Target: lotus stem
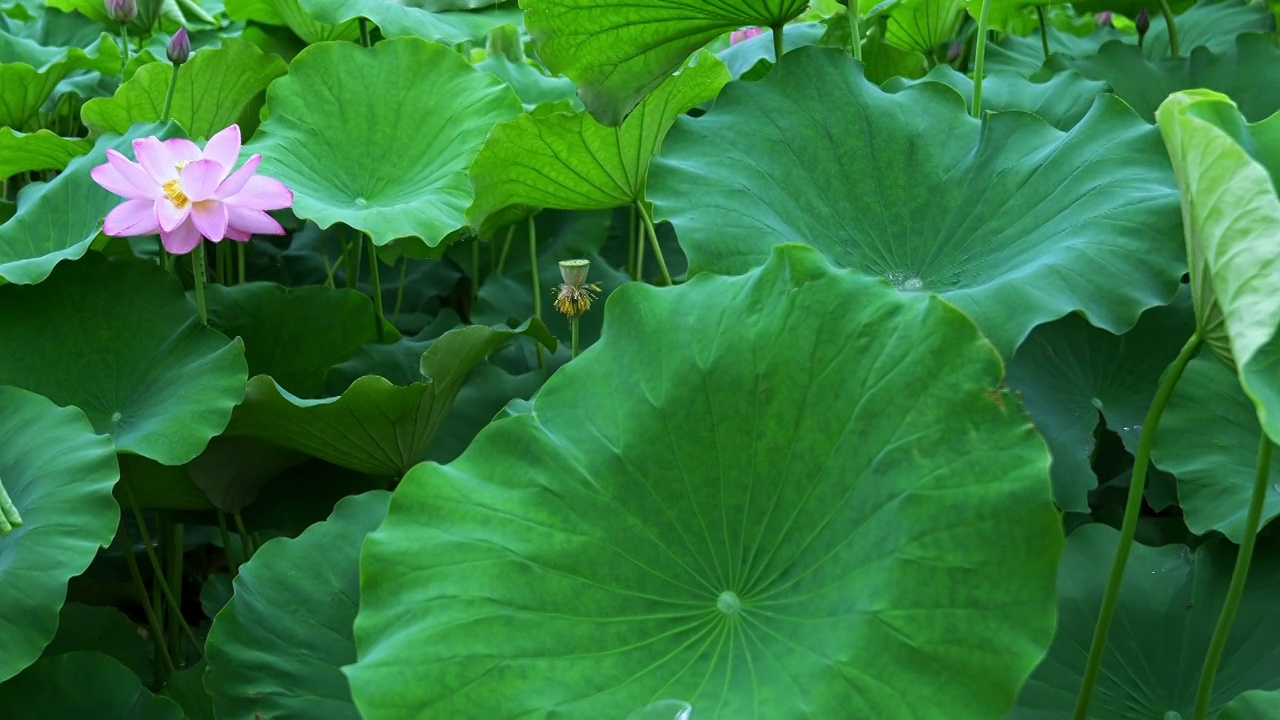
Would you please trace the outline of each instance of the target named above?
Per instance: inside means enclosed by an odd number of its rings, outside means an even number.
[[[775,56],[774,60],[775,65],[779,63],[784,52],[784,24],[779,24],[772,27],[772,33],[773,45]]]
[[[1159,424],[1166,406],[1186,366],[1198,349],[1202,338],[1198,329],[1185,344],[1179,354],[1163,375],[1152,403],[1147,412],[1140,436],[1126,502],[1119,542],[1094,633],[1080,691],[1073,715],[1073,720],[1088,720],[1088,709],[1101,667],[1109,631],[1114,615],[1129,553],[1133,544],[1144,494],[1147,469]]]
[[[626,269],[627,273],[634,279],[638,279],[635,269],[636,259],[637,221],[635,205],[629,206],[628,223],[628,231],[627,235],[628,243],[628,257]]]
[[[1175,20],[1175,17],[1167,0],[1160,0],[1160,10],[1165,20],[1168,32],[1170,47],[1170,53],[1171,57],[1179,57],[1180,53],[1179,42]]]
[[[397,320],[402,308],[409,258],[406,254],[402,259],[397,288],[396,300],[394,308],[392,321],[393,323]]]
[[[169,84],[160,119],[161,124],[170,119],[173,99],[175,95],[178,79],[178,74],[181,66],[178,64],[171,64],[172,70]]]
[[[1044,59],[1048,60],[1050,53],[1046,15],[1043,5],[1037,5],[1036,7],[1039,23],[1040,36]]]
[[[541,320],[542,316],[542,303],[538,262],[536,227],[534,217],[530,215],[527,221],[529,246],[529,253],[534,317]],[[545,369],[545,363],[541,343],[535,343],[535,347],[539,369]]]
[[[203,242],[191,252],[192,263],[193,281],[199,316],[202,324],[208,326],[208,315],[205,291],[207,268]]]
[[[135,558],[131,544],[122,525],[120,531],[124,547],[123,555],[130,575],[138,593],[139,600],[147,620],[153,639],[160,639],[164,637],[161,625],[148,596],[147,590]],[[156,647],[169,674],[175,672],[176,668],[167,647],[164,642],[157,642]]]
[[[636,246],[636,261],[634,278],[638,281],[644,282],[644,273],[645,251],[647,240],[647,235],[642,217],[634,217],[635,225],[634,229],[635,235],[634,235]]]
[[[648,211],[644,206],[644,202],[641,201],[636,204],[643,222],[652,248],[659,266],[661,277],[666,286],[670,286],[674,284],[665,262],[665,259],[661,250],[653,221]]]
[[[1215,677],[1242,599],[1261,521],[1261,517],[1267,494],[1273,442],[1263,430],[1259,443],[1254,484],[1242,539],[1226,597],[1206,655],[1198,687],[1193,720],[1206,720],[1212,695]]]
[[[364,244],[359,234],[357,232],[354,242],[348,243],[348,248],[350,255],[348,259],[349,261],[344,268],[347,274],[347,283],[349,288],[357,289],[359,282],[359,276]]]
[[[247,242],[237,242],[236,249],[238,274],[237,279],[237,284],[244,284],[246,281],[246,248]]]
[[[503,273],[513,239],[517,224],[513,223],[508,228],[508,232],[496,265],[495,273],[499,275]]]
[[[127,29],[127,23],[120,23],[121,43],[121,61],[119,71],[120,81],[124,83],[124,74],[131,52],[130,44]]]
[[[570,319],[571,329],[571,358],[576,358],[579,354],[579,318],[575,316]]]
[[[217,509],[217,515],[220,537],[228,565],[229,574],[233,578],[238,574],[238,570],[240,563],[233,555],[231,544],[231,537],[229,532],[225,514],[221,509]]]
[[[234,512],[233,519],[242,543],[245,559],[247,563],[256,552],[256,548],[252,538],[246,527],[240,514]]]
[[[862,57],[860,19],[860,9],[856,0],[850,0],[846,8],[851,34],[851,44],[853,57],[861,63]]]
[[[480,262],[479,237],[472,242],[472,255],[471,260],[472,264],[471,303],[473,307],[477,300],[481,273],[480,268]]]
[[[366,237],[369,250],[369,262],[371,285],[371,294],[375,312],[376,336],[378,340],[383,340],[385,319],[383,306],[382,291],[380,280],[380,274],[379,261],[376,250],[371,237]]]
[[[979,14],[974,61],[974,74],[971,115],[975,118],[980,118],[985,54],[987,39],[989,33],[990,11],[993,0],[982,0],[982,6]]]
[[[126,477],[123,482],[134,517],[138,525],[144,548],[154,575],[155,583],[159,588],[161,593],[182,629],[195,648],[199,656],[203,657],[203,646],[193,632],[182,616],[180,606],[165,579],[165,575],[152,544],[152,540],[143,515],[134,495],[129,481]]]
[[[360,37],[360,42],[362,46],[367,48],[372,46],[371,38],[367,19],[361,16],[358,20]]]
[[[184,526],[180,523],[166,523],[164,527],[167,542],[165,542],[166,554],[166,584],[173,593],[177,606],[181,608],[182,598],[182,587],[181,583],[183,567],[184,543]],[[182,617],[180,612],[174,611],[168,624],[168,642],[176,654],[180,649],[180,623]]]

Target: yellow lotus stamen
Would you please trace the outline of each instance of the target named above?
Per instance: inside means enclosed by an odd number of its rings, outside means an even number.
[[[175,178],[164,183],[162,187],[164,192],[167,197],[179,210],[188,204],[189,200],[183,191],[178,179]]]

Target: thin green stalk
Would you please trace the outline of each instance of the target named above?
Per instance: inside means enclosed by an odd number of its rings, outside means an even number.
[[[191,642],[199,655],[203,657],[203,649],[200,642],[182,616],[180,607],[165,579],[165,575],[152,544],[152,540],[140,507],[137,503],[130,484],[127,480],[124,484],[129,501],[142,538],[144,547],[153,571],[156,584],[158,584],[170,611],[174,614],[183,631]]]
[[[397,288],[396,300],[393,312],[393,323],[398,319],[402,306],[409,262],[409,258],[406,254],[402,259]]]
[[[480,279],[480,263],[479,240],[477,237],[472,244],[472,268],[471,299],[472,307],[476,303],[478,296],[478,290]]]
[[[126,23],[121,23],[120,26],[122,55],[119,71],[121,82],[124,82],[124,72],[129,59],[130,59],[131,46],[129,40]]]
[[[361,16],[358,20],[361,45],[367,48],[372,46],[368,23],[367,19]]]
[[[635,268],[636,260],[636,255],[637,221],[635,206],[633,205],[629,207],[628,223],[628,258],[626,268],[626,272],[634,279],[638,279]]]
[[[513,223],[509,227],[495,270],[496,274],[501,275],[504,269],[512,243],[517,224]]]
[[[579,354],[579,318],[575,316],[570,320],[571,326],[571,358],[576,358]]]
[[[1183,347],[1179,354],[1163,375],[1154,398],[1144,420],[1135,457],[1119,542],[1094,633],[1080,691],[1073,715],[1073,720],[1088,720],[1089,705],[1101,667],[1108,635],[1113,618],[1127,561],[1135,536],[1144,493],[1146,476],[1151,451],[1162,414],[1186,366],[1199,347],[1202,338],[1198,330]]]
[[[380,278],[380,264],[375,247],[370,236],[367,240],[369,248],[369,260],[370,276],[372,287],[372,297],[375,311],[376,335],[379,340],[383,338],[385,319]]]
[[[161,242],[160,251],[163,262],[163,266],[166,272],[173,274],[177,274],[176,263],[176,256],[168,252]]]
[[[781,58],[784,53],[784,35],[783,37],[784,27],[783,23],[772,27],[772,33],[773,45],[775,56],[775,64],[779,63]]]
[[[1037,5],[1036,10],[1038,15],[1040,36],[1044,58],[1047,60],[1050,54],[1050,50],[1048,36],[1048,31],[1045,11],[1043,5]]]
[[[665,259],[661,250],[653,221],[644,205],[642,201],[636,204],[643,222],[652,248],[659,266],[661,277],[666,286],[670,286],[674,284],[665,262]]]
[[[203,242],[191,252],[192,263],[193,281],[199,314],[202,324],[208,325],[208,315],[205,291],[207,268]]]
[[[542,303],[538,259],[536,228],[534,216],[530,215],[527,221],[529,246],[529,254],[534,317],[541,320],[542,316]],[[541,343],[535,343],[538,364],[540,369],[545,369],[545,362]]]
[[[862,50],[861,45],[862,36],[859,17],[860,9],[856,0],[850,0],[846,9],[850,27],[852,42],[852,53],[854,58],[861,62],[862,60]]]
[[[182,602],[182,581],[184,546],[184,526],[180,523],[167,523],[165,524],[166,572],[166,583],[174,595],[179,609]],[[168,626],[168,642],[174,653],[180,654],[180,628],[179,623],[182,615],[178,612],[172,612],[170,616]]]
[[[350,260],[346,266],[348,287],[352,289],[358,289],[359,270],[362,260],[363,250],[364,244],[359,234],[357,234],[354,242],[350,242]]]
[[[1267,494],[1273,443],[1264,430],[1261,436],[1258,449],[1254,484],[1242,539],[1226,597],[1203,666],[1192,720],[1205,720],[1208,712],[1216,674],[1241,602],[1255,545]]]
[[[217,516],[220,536],[227,562],[229,574],[233,578],[237,575],[240,562],[233,554],[231,543],[231,537],[227,525],[225,513],[221,509],[217,509]]]
[[[1180,57],[1180,52],[1178,36],[1174,15],[1167,0],[1160,0],[1160,10],[1165,20],[1169,37],[1170,51],[1171,57]]]
[[[991,6],[994,0],[982,0],[982,5],[979,15],[975,52],[972,103],[971,115],[975,118],[981,118],[981,107],[985,52],[989,27]]]
[[[237,284],[244,284],[246,281],[246,242],[236,242],[236,252]]]
[[[340,249],[339,257],[331,264],[327,253],[328,247],[328,243],[325,241],[321,255],[326,271],[326,275],[325,286],[331,289],[335,288],[335,275],[339,264],[342,259],[342,254]]]
[[[226,286],[230,283],[232,272],[230,268],[231,250],[229,240],[216,244],[217,262],[217,274],[219,284]]]
[[[248,562],[256,551],[254,543],[250,534],[247,530],[240,513],[233,513],[233,519],[242,543],[244,550],[245,558],[245,562]]]
[[[637,281],[644,282],[645,251],[647,240],[647,234],[645,230],[643,220],[637,213],[635,230],[636,256],[636,272],[634,276]]]
[[[147,589],[134,556],[133,548],[122,525],[121,532],[124,549],[123,555],[130,575],[139,594],[138,597],[148,622],[149,628],[153,638],[164,638],[163,630],[149,599]],[[166,668],[169,673],[175,672],[176,668],[166,646],[161,642],[156,645]]]
[[[171,65],[172,69],[170,81],[163,107],[160,122],[165,122],[170,118],[172,103],[176,90],[180,65]]]

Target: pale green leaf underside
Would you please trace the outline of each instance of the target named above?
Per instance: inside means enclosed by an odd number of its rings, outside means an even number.
[[[671,221],[690,262],[690,272],[740,273],[762,263],[777,242],[800,242],[816,247],[839,265],[884,278],[906,291],[936,292],[968,314],[1007,358],[1033,327],[1078,309],[1094,324],[1117,334],[1133,326],[1142,310],[1171,301],[1186,264],[1178,238],[1179,215],[1176,188],[1159,135],[1116,99],[1103,95],[1077,125],[1066,133],[1025,112],[995,113],[982,122],[970,117],[954,89],[930,82],[888,94],[863,78],[860,65],[845,53],[832,48],[801,48],[790,53],[764,80],[728,85],[706,116],[678,119],[651,167],[648,194],[659,218]]]
[[[39,130],[39,112],[59,84],[70,74],[77,71],[108,73],[117,71],[120,63],[120,48],[109,34],[104,34],[86,50],[77,47],[67,48],[55,57],[40,65],[15,62],[0,63],[0,126],[23,132]],[[21,42],[18,38],[0,38],[0,44]],[[40,50],[48,50],[39,46],[34,46]]]
[[[1280,716],[1280,691],[1267,692],[1258,690],[1253,690],[1244,693],[1227,705],[1218,716],[1217,720],[1271,720]]]
[[[1034,114],[1060,130],[1068,131],[1087,115],[1097,97],[1108,88],[1105,82],[1088,79],[1073,71],[1061,71],[1043,82],[1034,82],[1020,75],[1006,72],[987,73],[983,83],[982,106],[984,111],[1022,110]],[[958,72],[948,65],[939,64],[923,77],[914,80],[897,77],[891,79],[882,86],[886,91],[896,92],[923,82],[937,82],[950,86],[965,99],[967,108],[972,106],[973,79]]]
[[[852,718],[895,720],[942,717],[1000,720],[1053,633],[1053,580],[1062,537],[1050,498],[1047,451],[1011,397],[994,394],[1002,369],[997,356],[964,316],[935,297],[897,294],[882,283],[834,268],[811,248],[778,247],[764,265],[736,278],[703,274],[674,289],[628,284],[609,297],[603,338],[547,380],[528,412],[496,420],[450,465],[422,464],[397,487],[386,522],[365,541],[356,636],[361,660],[347,670],[358,707],[366,720],[479,716],[496,720],[544,717],[550,707],[570,718],[622,717],[659,699],[685,700],[707,719]]]
[[[92,140],[81,138],[66,138],[44,129],[31,133],[21,133],[8,128],[0,128],[0,179],[8,178],[19,173],[40,170],[63,170],[71,160],[90,151],[93,146]]]
[[[586,210],[616,208],[642,200],[649,163],[676,117],[714,97],[729,80],[727,67],[708,51],[698,55],[695,63],[669,78],[617,127],[601,125],[588,112],[527,114],[495,128],[470,169],[477,199],[468,212],[472,224],[487,232],[538,209]]]
[[[656,88],[693,53],[723,33],[745,26],[781,26],[805,10],[809,0],[721,0],[717,2],[691,2],[687,0],[652,0],[621,4],[608,0],[520,0],[526,13],[525,22],[540,57],[552,71],[575,80],[586,108],[603,124],[616,126],[650,92]]]

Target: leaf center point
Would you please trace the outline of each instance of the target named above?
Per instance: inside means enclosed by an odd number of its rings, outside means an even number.
[[[731,616],[739,614],[741,610],[741,602],[737,594],[731,591],[724,591],[719,596],[716,604],[718,609],[723,613]]]

